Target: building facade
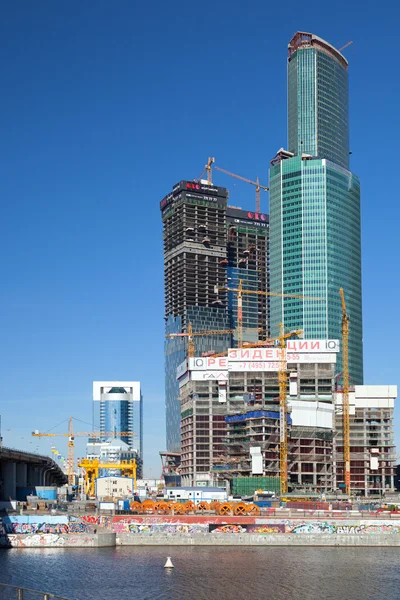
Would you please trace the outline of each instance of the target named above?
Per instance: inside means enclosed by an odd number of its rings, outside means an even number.
[[[393,492],[395,488],[396,466],[396,456],[393,421],[394,403],[397,396],[397,386],[389,385],[363,385],[354,387],[349,395],[350,405],[350,480],[351,488],[358,493],[370,496],[378,496],[388,492]],[[344,486],[343,451],[343,424],[342,413],[343,401],[341,392],[337,392],[336,432],[334,450],[334,459],[336,463],[336,486]]]
[[[100,433],[103,434],[99,440],[104,443],[111,436],[115,439],[121,440],[130,451],[134,451],[136,455],[138,464],[138,476],[141,476],[143,461],[143,398],[141,390],[140,382],[128,381],[95,381],[93,384],[93,402],[99,403],[100,413]]]
[[[275,292],[312,297],[320,300],[271,297],[271,329],[273,335],[277,333],[277,325],[282,322],[290,329],[303,329],[305,339],[341,338],[341,306],[339,287],[344,289],[348,313],[350,317],[349,357],[350,378],[354,384],[363,384],[361,261],[360,185],[357,177],[349,171],[348,96],[348,67],[346,59],[328,43],[311,34],[300,32],[294,36],[289,45],[288,88],[288,113],[289,151],[280,150],[271,162],[270,175],[270,234],[271,290]],[[341,373],[341,355],[338,356],[337,373]]]
[[[187,369],[179,378],[181,397],[181,473],[183,485],[211,485],[240,476],[262,475],[272,477],[280,477],[279,450],[280,439],[278,361],[279,349],[271,348],[230,349],[225,357],[213,358],[197,357],[188,361]],[[335,367],[339,344],[336,340],[313,340],[299,343],[294,339],[287,348],[287,368],[290,374],[288,390],[288,416],[287,421],[289,440],[288,467],[291,487],[322,491],[333,487],[333,452]],[[256,455],[260,457],[258,470],[255,470]]]
[[[269,271],[268,236],[269,232],[268,216],[227,206],[228,193],[226,188],[210,185],[206,182],[180,181],[160,203],[163,224],[165,312],[166,334],[186,332],[190,322],[194,331],[227,331],[237,327],[237,296],[220,288],[237,286],[240,279],[244,286],[255,290],[267,290]],[[172,338],[165,341],[165,382],[167,451],[174,452],[180,451],[180,412],[179,389],[176,377],[177,368],[187,356],[187,343],[185,338]],[[269,304],[266,297],[246,297],[243,313],[244,340],[264,339],[268,331]],[[212,351],[221,353],[237,343],[234,335],[220,334],[195,337],[196,354],[200,355]]]
[[[241,279],[243,288],[259,292],[267,292],[269,288],[269,216],[265,214],[245,211],[239,208],[228,206],[226,218],[227,270],[227,283],[229,288],[237,288]],[[269,337],[269,296],[260,294],[244,294],[242,303],[243,341],[257,341]],[[238,323],[237,304],[238,300],[237,293],[228,292],[228,308],[230,327],[236,330]],[[237,334],[233,334],[231,346],[236,348],[238,344]]]

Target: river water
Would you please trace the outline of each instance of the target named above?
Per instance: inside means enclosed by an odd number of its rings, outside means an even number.
[[[400,550],[395,548],[241,547],[120,547],[101,549],[20,549],[0,550],[0,582],[47,591],[75,600],[257,600],[371,600],[376,599],[395,600],[400,597]],[[172,558],[175,568],[167,571],[163,566],[168,555]]]

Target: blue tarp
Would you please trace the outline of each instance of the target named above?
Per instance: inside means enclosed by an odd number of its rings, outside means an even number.
[[[237,422],[241,422],[245,421],[249,419],[259,418],[263,418],[279,419],[279,412],[275,411],[257,410],[259,411],[250,411],[246,413],[242,414],[234,415],[225,417],[227,423]],[[287,414],[287,421],[290,426],[292,423],[291,417]]]

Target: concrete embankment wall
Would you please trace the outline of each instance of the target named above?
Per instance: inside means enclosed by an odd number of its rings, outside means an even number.
[[[116,533],[106,533],[92,534],[88,533],[80,534],[61,534],[55,533],[33,534],[10,534],[0,537],[0,547],[23,548],[36,548],[41,547],[46,548],[50,547],[59,548],[77,548],[86,547],[90,548],[109,547],[114,547],[116,544]]]
[[[117,534],[117,545],[152,546],[342,546],[353,547],[357,546],[372,547],[400,547],[400,536],[391,534],[361,535],[306,534],[296,535],[290,535],[270,534],[266,535],[248,534],[224,534],[220,535],[206,534],[196,534],[191,536],[176,533],[172,534],[153,534],[149,535]]]

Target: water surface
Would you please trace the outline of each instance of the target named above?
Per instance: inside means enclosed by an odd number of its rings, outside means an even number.
[[[254,600],[262,599],[283,600],[369,600],[376,599],[395,600],[400,597],[400,550],[396,548],[381,548],[255,547],[118,547],[99,549],[13,549],[0,551],[0,582],[48,591],[74,600]],[[163,566],[169,554],[176,568],[167,571]]]

